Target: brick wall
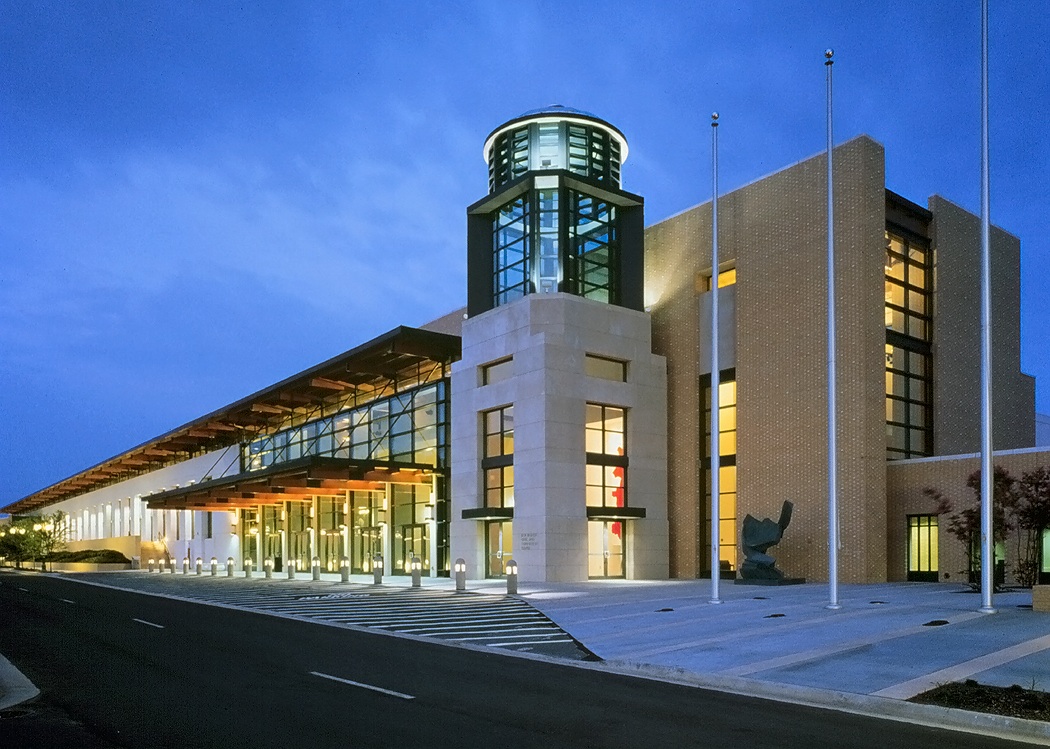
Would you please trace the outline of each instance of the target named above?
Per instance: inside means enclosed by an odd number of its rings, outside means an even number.
[[[795,516],[783,542],[773,552],[785,572],[818,580],[827,577],[826,282],[826,160],[818,155],[719,198],[720,259],[737,263],[738,516],[776,517],[785,498],[795,502]],[[841,550],[839,568],[843,582],[885,579],[885,505],[883,269],[885,214],[883,147],[866,137],[858,137],[835,148],[835,202],[839,442]],[[710,206],[709,202],[650,227],[646,235],[647,303],[653,306],[654,350],[668,359],[670,568],[672,576],[691,577],[699,574],[707,539],[701,536],[702,521],[698,447],[701,417],[698,362],[701,337],[695,275],[711,267]]]

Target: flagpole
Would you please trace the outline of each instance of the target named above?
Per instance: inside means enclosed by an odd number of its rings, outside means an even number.
[[[711,598],[709,603],[721,605],[720,592],[720,442],[719,398],[720,380],[719,347],[719,282],[718,217],[718,140],[717,136],[718,116],[716,112],[711,115],[712,139],[712,265],[711,288],[711,331],[710,335],[711,353],[711,466],[710,470],[711,484],[710,518],[711,522]]]
[[[838,598],[838,543],[837,471],[836,354],[836,322],[834,258],[833,172],[832,155],[833,146],[832,83],[833,49],[826,49],[825,54],[827,97],[827,303],[827,332],[828,444],[828,528],[829,570],[829,609],[841,608]]]
[[[988,118],[988,0],[982,0],[981,7],[981,237],[981,469],[981,582],[982,604],[978,611],[985,613],[995,613],[992,598],[994,583],[994,534],[992,514],[994,469],[992,463],[993,444],[992,438],[991,365],[991,276],[990,243],[989,135]]]

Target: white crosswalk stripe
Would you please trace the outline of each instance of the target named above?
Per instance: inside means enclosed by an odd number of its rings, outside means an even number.
[[[353,583],[218,578],[176,575],[154,575],[139,573],[107,573],[99,582],[142,592],[167,594],[207,602],[304,618],[379,629],[411,635],[506,649],[541,653],[576,660],[595,658],[589,652],[553,622],[525,601],[515,597],[439,589]]]

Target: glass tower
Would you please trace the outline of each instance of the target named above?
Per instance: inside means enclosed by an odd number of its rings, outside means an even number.
[[[486,138],[484,153],[489,175],[489,195],[468,208],[468,313],[471,317],[530,294],[563,292],[633,309],[642,309],[642,234],[644,223],[642,198],[620,189],[621,167],[628,154],[627,141],[618,129],[594,115],[558,105],[528,112],[499,126]]]

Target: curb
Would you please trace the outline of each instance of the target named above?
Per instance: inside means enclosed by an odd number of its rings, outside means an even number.
[[[676,683],[746,696],[833,710],[870,717],[886,719],[1007,739],[1043,746],[1050,745],[1050,723],[1046,722],[909,702],[896,699],[748,679],[737,677],[699,674],[678,669],[627,661],[602,661],[607,670],[625,675]]]
[[[4,656],[0,655],[0,710],[4,710],[32,699],[40,695],[40,690],[9,661]]]

